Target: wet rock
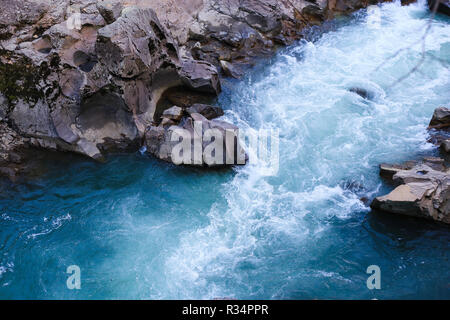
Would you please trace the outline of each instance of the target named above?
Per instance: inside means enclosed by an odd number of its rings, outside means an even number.
[[[186,117],[177,125],[172,125],[168,123],[162,123],[158,126],[150,126],[147,130],[145,136],[145,145],[148,153],[162,160],[173,163],[177,165],[206,166],[210,167],[236,165],[243,165],[247,162],[247,157],[238,140],[239,130],[236,126],[223,121],[213,120],[209,120],[198,113],[192,113],[190,117]]]
[[[337,13],[348,13],[367,6],[369,4],[375,4],[378,2],[376,1],[369,1],[347,0],[330,0],[327,2],[328,12],[329,14],[333,15]]]
[[[450,139],[447,139],[445,140],[441,143],[440,148],[443,152],[448,153],[450,153]]]
[[[325,17],[324,10],[317,5],[313,4],[310,4],[308,5],[302,9],[302,14],[305,18],[306,16],[307,21],[311,24],[317,25],[324,21]]]
[[[434,169],[428,165],[430,160],[427,162],[420,163],[410,168],[400,169],[393,175],[393,180],[398,186],[392,192],[387,195],[375,198],[371,205],[372,208],[392,213],[400,214],[430,219],[441,222],[450,223],[450,171],[442,166],[442,171]],[[431,163],[443,162],[432,158]]]
[[[79,147],[80,152],[96,160],[100,160],[104,159],[102,154],[95,144],[85,139],[80,139],[77,144],[78,148]]]
[[[241,77],[242,77],[243,73],[240,69],[229,62],[221,60],[220,62],[221,64],[222,69],[227,76],[232,77],[238,79]]]
[[[185,108],[187,108],[197,103],[206,104],[212,101],[215,97],[215,95],[209,94],[205,94],[197,92],[190,90],[185,87],[173,87],[168,90],[164,93],[163,98],[170,102],[172,105],[176,105]]]
[[[358,87],[353,87],[349,89],[349,91],[355,93],[365,99],[369,99],[369,100],[373,99],[374,95],[374,94],[366,89]]]
[[[414,3],[417,1],[415,0],[401,0],[402,7],[403,6],[408,5],[412,3]]]
[[[392,180],[394,175],[400,171],[403,170],[409,170],[417,164],[417,161],[409,161],[402,164],[388,164],[384,163],[379,165],[380,171],[380,176],[389,180]]]
[[[198,113],[202,115],[209,120],[211,120],[220,117],[224,115],[223,109],[217,106],[213,106],[205,104],[194,104],[186,110],[189,114]]]
[[[22,137],[18,134],[11,128],[5,123],[0,121],[0,175],[5,176],[13,180],[25,169],[23,165],[26,160],[26,156],[24,150],[28,148],[28,139]]]
[[[440,107],[436,108],[434,112],[428,128],[431,129],[446,129],[450,127],[450,108]]]
[[[433,116],[430,122],[428,127],[430,135],[428,141],[440,147],[441,152],[445,155],[445,154],[449,154],[450,150],[450,109],[444,107],[440,107],[434,110]]]

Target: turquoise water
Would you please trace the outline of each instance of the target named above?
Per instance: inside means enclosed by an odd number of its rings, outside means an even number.
[[[450,67],[442,61],[450,59],[450,19],[437,16],[426,39],[426,58],[420,70],[395,86],[390,86],[421,59],[421,44],[404,51],[389,59],[398,49],[417,42],[423,34],[427,13],[423,3],[403,7],[391,2],[379,10],[360,11],[350,19],[343,19],[311,32],[305,40],[281,51],[271,59],[262,61],[241,81],[226,81],[218,102],[226,111],[224,118],[244,128],[256,130],[276,128],[280,130],[280,165],[277,175],[271,175],[257,163],[234,169],[215,171],[177,167],[137,154],[111,156],[105,165],[69,156],[48,161],[46,174],[25,183],[0,182],[0,298],[126,299],[204,299],[228,297],[242,299],[361,299],[450,298],[449,249],[450,234],[448,227],[421,220],[372,212],[360,198],[371,198],[391,189],[378,176],[378,163],[395,162],[437,154],[436,148],[427,143],[426,126],[436,106],[450,106]],[[81,291],[66,288],[66,267],[77,264],[81,270]],[[366,268],[377,264],[381,270],[381,290],[368,290]],[[365,88],[373,94],[370,101],[346,90],[355,86]]]

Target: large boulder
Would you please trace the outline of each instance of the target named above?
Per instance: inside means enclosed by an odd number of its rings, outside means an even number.
[[[169,119],[165,117],[159,126],[150,126],[147,130],[145,136],[145,145],[148,153],[162,160],[173,163],[177,165],[203,166],[214,167],[220,166],[241,165],[246,164],[247,157],[240,143],[239,136],[239,128],[226,122],[217,120],[209,120],[199,113],[191,113],[189,116],[182,118],[180,122],[175,122],[173,118]]]
[[[433,159],[423,161],[419,162],[414,165],[392,166],[382,165],[381,172],[395,172],[392,176],[392,180],[397,186],[393,191],[386,195],[375,198],[371,205],[372,208],[392,213],[430,219],[445,223],[450,224],[450,170],[443,165],[443,160]]]

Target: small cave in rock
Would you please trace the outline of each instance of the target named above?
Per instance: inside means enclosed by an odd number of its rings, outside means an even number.
[[[159,123],[161,120],[160,118],[164,111],[172,107],[173,106],[177,106],[185,109],[197,103],[202,104],[214,104],[217,99],[216,95],[197,91],[195,91],[185,86],[177,86],[166,89],[158,101],[154,115],[154,119],[155,123]]]
[[[33,43],[33,45],[36,51],[37,51],[44,54],[48,54],[51,52],[52,48],[52,44],[50,38],[47,36],[43,36],[43,37],[37,40]]]
[[[82,51],[79,50],[74,53],[73,58],[73,63],[81,70],[85,72],[90,72],[98,62],[97,58],[90,55]]]
[[[101,91],[83,100],[80,107],[80,113],[77,119],[77,126],[90,141],[101,141],[108,142],[108,149],[123,149],[130,145],[134,145],[138,135],[137,129],[133,119],[132,113],[128,109],[122,98],[114,93],[105,91]]]

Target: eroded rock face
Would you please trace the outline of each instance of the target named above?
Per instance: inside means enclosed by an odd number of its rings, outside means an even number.
[[[393,181],[397,186],[392,192],[387,195],[375,198],[371,205],[372,208],[388,212],[430,219],[449,224],[450,222],[450,170],[445,167],[442,159],[432,158],[413,165],[411,163],[400,166],[392,166],[387,169],[385,164],[381,166],[381,172],[395,172],[392,176]]]
[[[209,120],[220,117],[224,115],[224,111],[219,107],[217,106],[213,106],[205,104],[194,104],[186,110],[189,114],[198,113],[205,117]]]
[[[6,1],[0,17],[5,24],[0,24],[0,65],[1,121],[20,136],[28,139],[30,146],[77,152],[99,160],[105,152],[137,148],[146,128],[153,122],[157,102],[164,91],[173,86],[184,86],[192,90],[218,95],[220,84],[216,68],[207,62],[195,60],[181,51],[168,30],[160,22],[153,9],[126,6],[124,1],[100,1],[78,0],[69,5],[69,1],[47,1],[27,0],[19,7],[16,1]]]
[[[159,1],[141,0],[27,0],[21,1],[3,0],[0,15],[0,122],[8,131],[26,140],[29,147],[76,152],[100,160],[106,152],[137,148],[148,129],[156,124],[163,111],[158,104],[162,97],[183,108],[206,102],[221,91],[219,73],[240,77],[245,67],[252,64],[254,57],[272,53],[277,44],[287,44],[299,38],[306,26],[313,25],[333,16],[334,12],[344,12],[368,5],[369,1],[353,0],[340,0],[336,2],[322,0],[311,2],[304,0],[285,1],[239,0],[163,0]],[[218,110],[198,111],[209,119]],[[171,119],[165,119],[165,125],[170,124]]]
[[[5,124],[0,122],[0,173],[13,179],[21,172],[21,168],[20,164],[23,162],[24,158],[22,151],[28,147],[28,141],[19,135]]]

